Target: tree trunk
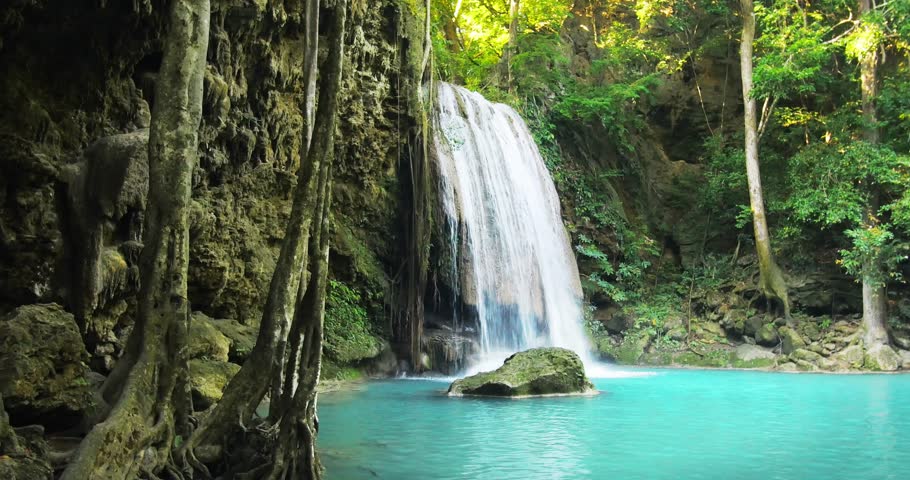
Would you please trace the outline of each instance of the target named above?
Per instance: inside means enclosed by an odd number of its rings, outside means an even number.
[[[423,56],[418,73],[420,80],[416,85],[412,94],[416,101],[420,117],[418,121],[417,145],[409,151],[408,164],[410,176],[411,200],[412,204],[409,213],[407,237],[407,269],[405,287],[405,313],[408,336],[409,355],[412,370],[419,373],[424,367],[421,350],[421,340],[423,335],[424,313],[424,293],[426,289],[429,255],[431,202],[430,198],[431,186],[429,158],[430,126],[429,113],[432,107],[428,99],[433,98],[432,74],[428,74],[427,68],[431,59],[431,33],[430,12],[431,2],[427,0],[425,6],[425,32]],[[429,87],[424,86],[430,81]]]
[[[886,324],[887,309],[885,285],[881,279],[881,265],[875,258],[864,261],[862,274],[863,292],[863,324],[865,332],[864,341],[867,349],[889,342]],[[877,119],[876,99],[877,91],[878,47],[873,47],[860,58],[861,80],[861,99],[864,124],[863,139],[870,144],[878,144],[880,140]],[[870,200],[864,215],[864,228],[870,229],[878,226],[879,193],[874,182],[870,179],[866,183],[869,189]],[[863,18],[873,10],[871,0],[860,0],[860,10]]]
[[[745,156],[750,202],[752,212],[755,241],[760,273],[760,289],[766,299],[780,301],[783,307],[785,316],[789,319],[790,309],[787,288],[781,271],[773,257],[765,213],[759,163],[757,117],[756,101],[751,95],[753,83],[753,46],[756,26],[754,13],[753,0],[741,0],[743,23],[741,47],[741,69],[745,125]]]
[[[334,7],[335,26],[330,35],[329,54],[325,64],[327,68],[321,77],[312,145],[297,172],[298,182],[294,192],[291,214],[271,283],[256,344],[242,368],[228,384],[220,401],[212,407],[191,437],[184,443],[179,455],[192,461],[192,452],[195,447],[212,442],[219,442],[232,430],[249,420],[271,385],[282,379],[290,354],[276,355],[284,323],[294,314],[287,307],[294,304],[289,297],[299,288],[291,288],[292,276],[307,267],[309,242],[314,216],[318,221],[318,212],[313,212],[317,205],[318,189],[317,178],[323,162],[328,162],[334,149],[338,93],[340,89],[346,9],[346,1],[338,0]]]
[[[506,84],[509,91],[512,91],[512,61],[513,57],[517,51],[518,32],[520,8],[520,0],[510,0],[510,17],[508,43],[506,49],[506,53],[504,56],[504,60],[506,72]]]
[[[319,29],[319,0],[306,0],[305,11],[305,37],[304,78],[305,82],[303,112],[304,125],[303,129],[304,137],[301,141],[300,163],[306,160],[310,149],[315,122],[315,115]],[[287,343],[291,317],[294,315],[294,308],[306,287],[305,281],[300,281],[307,266],[305,261],[299,270],[293,273],[288,285],[287,308],[287,314],[280,317],[278,340],[274,357],[278,360],[277,368],[282,369],[287,365]],[[281,398],[282,390],[282,373],[280,372],[272,378],[270,398],[274,399]],[[295,290],[299,291],[297,295],[290,295]]]
[[[140,471],[153,472],[163,467],[168,458],[175,435],[175,419],[187,416],[177,408],[190,408],[185,399],[186,359],[183,355],[189,320],[189,303],[187,299],[187,273],[189,258],[188,206],[191,198],[192,171],[197,160],[198,130],[201,119],[203,86],[208,40],[210,9],[209,0],[176,0],[171,3],[170,28],[166,38],[161,68],[157,79],[149,142],[149,196],[143,238],[144,246],[140,260],[141,282],[136,323],[128,345],[129,351],[122,361],[133,362],[122,388],[117,389],[117,400],[108,418],[94,427],[80,445],[74,460],[63,473],[63,479],[109,478],[114,479],[135,477]],[[149,447],[156,453],[148,457]]]

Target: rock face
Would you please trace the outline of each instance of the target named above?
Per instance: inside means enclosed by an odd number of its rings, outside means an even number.
[[[91,407],[93,401],[85,361],[88,357],[73,316],[56,304],[40,304],[19,307],[0,321],[0,390],[7,410],[13,419],[20,423],[39,423],[56,427],[66,427],[77,422],[83,413]]]
[[[478,351],[478,347],[474,338],[455,332],[450,329],[437,328],[426,332],[422,340],[423,348],[427,353],[429,365],[425,365],[426,368],[446,375],[455,373],[465,367],[465,359]]]
[[[577,354],[569,350],[560,348],[537,348],[517,353],[508,358],[501,367],[494,371],[481,373],[454,381],[447,392],[451,396],[474,395],[504,397],[520,397],[554,395],[578,395],[591,394],[596,392],[592,383],[586,377],[583,364]]]

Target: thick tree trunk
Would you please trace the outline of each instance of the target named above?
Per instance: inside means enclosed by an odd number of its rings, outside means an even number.
[[[741,0],[743,23],[741,46],[741,68],[743,99],[745,110],[745,156],[750,202],[753,218],[753,226],[760,273],[760,288],[766,299],[781,301],[785,316],[789,318],[790,307],[786,284],[781,271],[773,257],[764,206],[759,163],[757,115],[756,101],[751,95],[753,83],[753,47],[756,25],[752,0]]]
[[[181,456],[191,454],[194,448],[205,443],[219,442],[232,430],[249,420],[277,376],[281,380],[289,354],[275,355],[284,324],[292,314],[287,306],[293,305],[289,297],[299,289],[290,290],[290,282],[295,272],[307,267],[309,241],[313,220],[318,197],[317,180],[322,164],[330,159],[334,148],[338,93],[340,89],[346,9],[346,1],[335,1],[334,13],[336,25],[340,21],[340,32],[337,25],[330,35],[329,53],[320,85],[315,124],[311,147],[298,171],[298,182],[294,192],[291,215],[271,283],[256,344],[242,368],[229,383],[220,402],[213,406],[193,434],[181,448]]]
[[[881,265],[874,259],[869,259],[863,265],[862,277],[863,289],[863,324],[865,332],[864,340],[867,349],[889,342],[886,325],[887,307],[885,286],[881,279]],[[873,47],[860,60],[862,110],[864,121],[864,140],[871,144],[878,144],[880,139],[877,123],[877,111],[876,107],[877,85],[878,49]],[[879,205],[877,187],[871,179],[867,183],[868,188],[873,189],[870,193],[870,201],[864,216],[864,228],[876,228],[879,222],[878,215]],[[872,10],[871,0],[860,0],[860,9],[862,17],[868,15]]]
[[[192,171],[198,157],[198,130],[201,119],[203,86],[208,40],[210,12],[209,0],[176,0],[171,4],[169,32],[166,37],[161,69],[157,80],[149,143],[149,195],[140,265],[141,277],[137,319],[124,361],[134,362],[108,418],[93,429],[80,445],[74,460],[65,471],[62,478],[76,480],[91,478],[119,479],[136,477],[139,472],[159,470],[167,461],[175,434],[175,419],[186,415],[174,406],[189,407],[184,400],[187,394],[178,386],[185,386],[186,359],[183,355],[189,320],[189,303],[187,299],[187,271],[189,259],[188,207],[191,196]],[[155,453],[149,458],[150,446]]]

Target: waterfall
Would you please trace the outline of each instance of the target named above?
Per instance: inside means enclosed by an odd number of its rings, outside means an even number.
[[[458,265],[458,289],[464,303],[476,308],[481,357],[473,362],[475,369],[495,367],[509,354],[532,347],[557,346],[571,349],[587,360],[590,348],[582,326],[582,294],[577,266],[561,217],[559,201],[552,179],[526,125],[518,113],[508,106],[489,102],[479,94],[451,84],[441,83],[438,87],[437,124],[434,146],[439,171],[443,209],[449,229],[449,241]]]

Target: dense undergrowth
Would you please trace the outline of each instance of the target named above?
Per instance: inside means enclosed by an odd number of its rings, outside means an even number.
[[[586,324],[598,348],[610,357],[633,364],[640,358],[636,343],[646,343],[653,352],[685,351],[694,356],[689,363],[734,367],[726,351],[702,347],[727,343],[735,327],[718,329],[707,324],[724,325],[732,318],[762,317],[767,324],[775,321],[772,307],[759,299],[744,158],[738,56],[740,6],[721,1],[575,2],[547,0],[512,11],[509,2],[437,1],[435,5],[435,55],[439,77],[482,91],[489,98],[513,105],[527,120],[562,198],[564,220],[573,240],[588,305]],[[888,286],[891,326],[899,330],[908,321],[905,280],[910,242],[910,96],[910,65],[907,60],[910,8],[892,2],[857,21],[856,4],[839,0],[808,4],[771,1],[756,4],[758,23],[753,94],[766,116],[761,143],[762,178],[775,251],[797,293],[796,320],[823,330],[862,311],[857,301],[834,298],[829,309],[807,298],[861,286],[851,281],[870,277],[862,266],[876,264],[874,281]],[[880,50],[877,128],[882,142],[872,145],[861,138],[867,123],[860,106],[859,58],[870,49]],[[660,192],[660,171],[686,163]],[[875,228],[865,219],[871,205]],[[591,136],[603,139],[585,144]]]

